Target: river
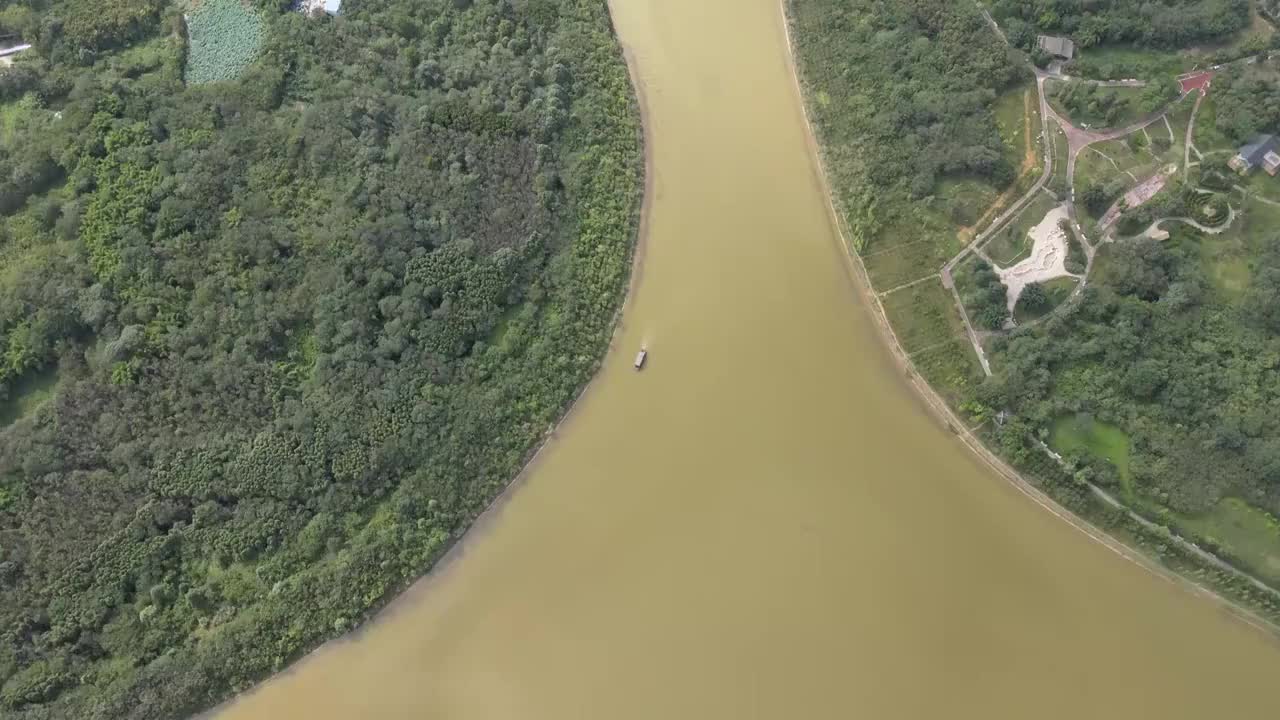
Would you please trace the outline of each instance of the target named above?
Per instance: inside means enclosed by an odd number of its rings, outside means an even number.
[[[451,560],[351,638],[331,644],[220,712],[222,720],[686,718],[1154,718],[1263,717],[1275,714],[1280,647],[1214,604],[1134,565],[1048,513],[986,468],[920,406],[890,359],[840,254],[790,72],[777,0],[615,0],[614,18],[643,84],[652,165],[647,237],[638,279],[615,347],[599,376],[521,484],[480,523]],[[642,341],[650,347],[649,367],[638,374],[630,365]]]

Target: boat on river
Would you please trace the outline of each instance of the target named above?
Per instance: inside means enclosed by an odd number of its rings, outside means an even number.
[[[634,364],[635,370],[642,370],[647,358],[647,349],[641,348],[636,357]]]

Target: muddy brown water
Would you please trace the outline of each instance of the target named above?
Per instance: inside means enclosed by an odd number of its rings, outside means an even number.
[[[654,180],[642,273],[606,367],[521,485],[468,538],[455,558],[351,638],[331,644],[217,714],[223,720],[686,718],[1189,718],[1275,716],[1280,650],[1270,637],[1227,616],[1218,606],[1134,565],[1046,512],[984,467],[920,407],[893,365],[841,258],[793,86],[777,0],[614,0],[615,23],[633,55],[647,105]],[[650,348],[648,368],[638,374],[631,363],[642,341]]]

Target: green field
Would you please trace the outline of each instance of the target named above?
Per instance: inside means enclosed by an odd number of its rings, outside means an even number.
[[[1072,277],[1057,277],[1042,283],[1049,301],[1047,305],[1043,308],[1033,311],[1026,308],[1021,300],[1014,306],[1014,317],[1020,324],[1043,317],[1066,301],[1074,290],[1078,281]]]
[[[1039,141],[1040,121],[1038,110],[1038,97],[1032,84],[1020,84],[1006,91],[999,96],[992,108],[1005,150],[1005,156],[1012,167],[1017,171],[1023,167],[1027,145],[1027,109],[1030,108],[1032,148],[1035,159],[1032,172],[1039,167],[1041,154]]]
[[[951,294],[943,286],[940,279],[932,279],[891,293],[883,298],[884,309],[905,351],[909,353],[914,353],[931,348],[964,335],[963,323],[956,308]]]
[[[1254,199],[1239,202],[1233,194],[1232,206],[1237,210],[1233,224],[1220,234],[1204,234],[1188,230],[1196,238],[1205,272],[1222,301],[1232,303],[1238,301],[1250,285],[1252,274],[1252,260],[1260,251],[1264,242],[1280,229],[1280,207]]]
[[[1201,101],[1201,105],[1196,114],[1195,125],[1193,131],[1193,145],[1203,154],[1208,154],[1212,152],[1221,152],[1225,154],[1234,151],[1236,145],[1231,141],[1216,127],[1216,105],[1215,96],[1212,92]]]
[[[1131,442],[1129,437],[1121,428],[1096,420],[1087,414],[1081,413],[1058,418],[1051,427],[1049,445],[1056,451],[1064,456],[1076,453],[1083,453],[1109,463],[1115,468],[1127,496],[1132,496],[1132,483],[1130,471],[1130,458]]]
[[[1065,135],[1060,126],[1054,121],[1048,134],[1049,140],[1052,144],[1053,156],[1052,175],[1047,185],[1048,189],[1061,197],[1066,197],[1069,186],[1069,180],[1067,176],[1069,144]]]
[[[913,215],[900,222],[886,226],[866,248],[861,255],[874,288],[880,292],[935,273],[962,248],[962,244],[957,235],[956,226],[946,220],[940,213],[922,205],[914,210]]]
[[[1280,202],[1280,177],[1273,177],[1260,170],[1255,170],[1248,175],[1242,177],[1238,176],[1231,179],[1243,187],[1252,195],[1274,201]]]
[[[1170,52],[1138,48],[1128,45],[1092,46],[1081,52],[1076,64],[1076,70],[1081,76],[1096,79],[1117,79],[1173,76],[1191,69],[1199,60],[1199,55],[1183,51]]]
[[[1181,150],[1173,148],[1157,155],[1153,147],[1148,143],[1135,144],[1130,138],[1135,137],[1131,135],[1124,139],[1113,140],[1090,146],[1106,155],[1116,162],[1121,172],[1135,176],[1137,181],[1143,180],[1170,162],[1181,164]]]
[[[975,385],[980,382],[983,376],[980,364],[969,341],[962,337],[942,345],[929,348],[911,357],[912,361],[920,375],[936,390],[937,390],[954,406],[971,396]]]
[[[1243,249],[1252,256],[1260,251],[1264,242],[1280,230],[1280,207],[1251,198],[1243,203],[1232,201],[1237,213],[1235,220],[1229,228],[1217,237],[1224,238],[1234,236],[1239,238]]]
[[[1184,145],[1186,137],[1186,130],[1198,96],[1196,93],[1191,93],[1177,101],[1165,115],[1170,127],[1165,130],[1172,129],[1172,144],[1176,147],[1180,148]],[[1151,127],[1163,127],[1165,123],[1161,122]]]
[[[1077,158],[1075,169],[1075,186],[1077,194],[1077,211],[1090,227],[1102,217],[1093,213],[1086,202],[1081,201],[1081,193],[1091,186],[1096,185],[1109,189],[1108,198],[1112,202],[1136,182],[1131,176],[1118,170],[1112,162],[1091,147],[1083,150]]]
[[[1227,302],[1238,301],[1248,286],[1251,278],[1250,251],[1240,234],[1230,231],[1216,235],[1195,232],[1204,270],[1221,299]]]
[[[1194,516],[1176,515],[1176,523],[1197,535],[1220,546],[1249,569],[1271,583],[1280,583],[1280,522],[1275,518],[1238,498],[1229,497],[1220,500],[1209,513]]]
[[[0,427],[6,427],[28,414],[51,397],[56,390],[58,379],[56,368],[51,367],[39,372],[30,371],[18,380],[10,391],[9,398],[0,403]]]

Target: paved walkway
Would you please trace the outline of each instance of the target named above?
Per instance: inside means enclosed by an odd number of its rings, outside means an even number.
[[[1184,155],[1183,176],[1184,180],[1188,178],[1190,163],[1190,154],[1192,150],[1193,142],[1193,132],[1196,118],[1206,91],[1202,89],[1196,99],[1189,119],[1184,141]],[[1198,150],[1196,155],[1200,156]]]

